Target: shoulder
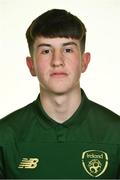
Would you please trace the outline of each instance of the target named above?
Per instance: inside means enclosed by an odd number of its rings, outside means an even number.
[[[5,125],[10,124],[15,122],[13,121],[17,122],[18,121],[19,123],[19,118],[21,120],[25,117],[30,113],[32,112],[30,111],[34,108],[33,107],[34,102],[32,103],[31,103],[13,112],[4,117],[0,120],[0,125]]]
[[[83,90],[82,91],[83,100],[84,104],[83,102],[84,106],[84,109],[86,109],[86,115],[87,113],[89,117],[87,118],[91,119],[89,118],[93,119],[103,121],[101,120],[105,121],[114,122],[115,120],[119,122],[120,122],[120,116],[118,115],[114,112],[104,106],[97,103],[93,101],[88,98]]]
[[[120,116],[116,114],[116,113],[105,107],[101,105],[90,100],[89,99],[90,106],[90,110],[91,114],[94,114],[94,116],[99,116],[101,118],[105,119],[114,120],[115,119],[120,121]]]
[[[0,137],[1,137],[0,139],[4,137],[7,137],[12,135],[17,136],[22,136],[23,132],[25,132],[25,129],[28,128],[29,128],[30,124],[31,124],[33,119],[35,119],[34,116],[36,115],[35,108],[35,101],[9,114],[0,120]]]
[[[105,143],[116,144],[120,144],[120,116],[115,113],[107,108],[103,106],[92,101],[88,100],[89,105],[88,112],[86,116],[86,122],[91,135],[95,141]]]

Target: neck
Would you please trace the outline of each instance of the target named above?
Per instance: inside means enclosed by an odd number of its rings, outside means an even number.
[[[79,106],[81,102],[81,94],[80,87],[76,88],[71,92],[66,94],[55,94],[49,93],[44,90],[43,91],[41,87],[40,94],[41,103],[43,107],[43,108],[48,115],[57,122],[60,123],[62,123],[69,119],[75,112]]]

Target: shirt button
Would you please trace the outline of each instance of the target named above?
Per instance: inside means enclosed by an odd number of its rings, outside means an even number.
[[[61,125],[59,125],[58,127],[57,125],[56,131],[57,141],[63,143],[61,142],[65,142],[66,138],[66,128]]]

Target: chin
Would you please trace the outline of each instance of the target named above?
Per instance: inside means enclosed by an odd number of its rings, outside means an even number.
[[[60,88],[58,89],[51,89],[51,91],[53,94],[60,95],[64,95],[70,92],[71,89],[69,88],[63,88],[65,89]]]

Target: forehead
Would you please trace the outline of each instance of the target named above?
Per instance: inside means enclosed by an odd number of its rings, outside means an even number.
[[[35,41],[34,46],[36,48],[40,46],[41,45],[45,45],[43,46],[48,45],[49,45],[53,47],[58,47],[70,45],[75,45],[79,47],[80,45],[80,41],[78,39],[70,38],[59,38],[61,37],[53,38],[39,37],[37,37]]]

